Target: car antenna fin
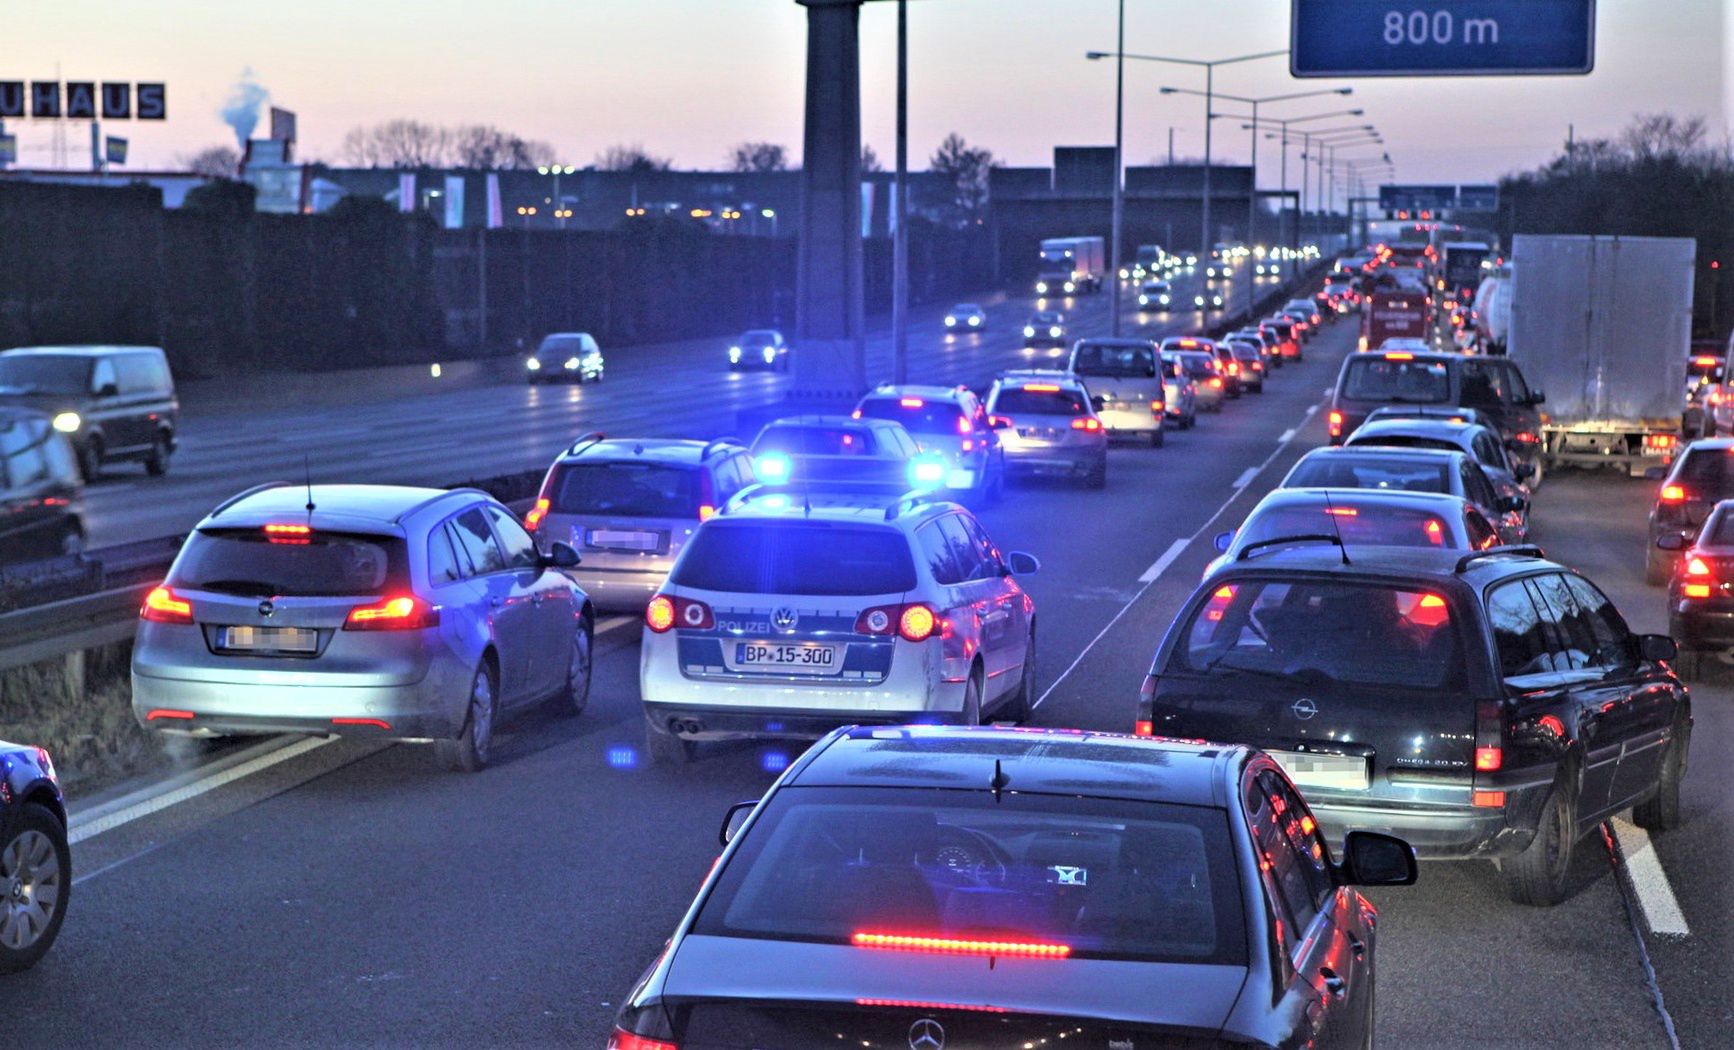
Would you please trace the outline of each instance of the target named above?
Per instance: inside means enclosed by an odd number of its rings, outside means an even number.
[[[1324,491],[1323,494],[1327,509],[1327,513],[1333,532],[1336,537],[1342,565],[1352,565],[1347,553],[1346,544],[1343,540],[1337,520],[1337,516],[1328,491]]]
[[[990,782],[990,787],[997,802],[1001,800],[1001,794],[1004,788],[1010,784],[1010,778],[1003,770],[1001,760],[996,758],[994,762],[994,772]]]
[[[311,520],[311,515],[316,510],[311,484],[310,459],[308,453],[304,452],[304,476],[307,498],[305,509]]]

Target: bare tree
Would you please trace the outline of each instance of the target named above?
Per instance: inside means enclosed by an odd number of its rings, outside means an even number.
[[[239,151],[227,145],[218,145],[205,148],[189,155],[182,155],[179,159],[181,164],[191,173],[212,178],[235,178],[238,174],[241,157]]]
[[[1700,152],[1704,144],[1707,132],[1706,120],[1701,116],[1681,118],[1665,113],[1652,114],[1638,114],[1620,135],[1619,144],[1636,160],[1646,160],[1666,157],[1676,159],[1690,157]]]
[[[787,170],[787,149],[779,144],[768,142],[749,142],[737,144],[730,153],[730,170],[737,172],[766,172]]]
[[[525,169],[553,163],[556,153],[552,146],[544,142],[529,140],[491,125],[464,125],[455,129],[452,136],[453,159],[458,166],[475,169],[496,170]]]
[[[346,134],[340,146],[340,154],[351,163],[368,167],[409,168],[446,166],[451,159],[452,133],[449,129],[414,120],[400,118],[386,121],[369,127],[356,127]]]
[[[639,144],[619,144],[610,147],[596,156],[595,165],[600,170],[618,172],[642,172],[665,171],[672,169],[671,159],[651,155]]]
[[[863,144],[861,155],[860,167],[863,173],[881,172],[885,170],[872,146],[868,144]]]
[[[952,191],[948,206],[956,225],[971,225],[981,221],[988,197],[988,173],[997,163],[988,149],[969,146],[962,136],[954,132],[946,137],[930,160],[930,170],[944,176]]]

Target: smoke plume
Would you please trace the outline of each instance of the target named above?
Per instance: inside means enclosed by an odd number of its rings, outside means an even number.
[[[244,149],[259,121],[262,109],[270,93],[256,81],[254,71],[248,67],[243,69],[239,79],[231,89],[225,102],[219,111],[220,118],[234,129],[239,147]]]

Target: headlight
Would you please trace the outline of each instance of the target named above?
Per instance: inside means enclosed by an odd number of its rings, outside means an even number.
[[[1195,296],[1195,306],[1202,307],[1205,302],[1203,295]]]
[[[762,348],[763,360],[767,362],[774,362],[776,355],[776,348],[773,346],[766,346]]]
[[[1119,272],[1119,278],[1124,281],[1130,277],[1130,272],[1126,269],[1122,268]]]
[[[1049,336],[1057,338],[1063,334],[1063,329],[1058,326],[1053,326],[1049,328]]]
[[[1035,285],[1037,293],[1046,293],[1048,290],[1048,284],[1044,281],[1040,281]]]
[[[81,427],[82,421],[78,413],[69,411],[59,413],[53,417],[52,424],[55,430],[65,433],[74,433]]]
[[[956,317],[949,315],[945,317],[944,322],[947,327],[956,325]]]
[[[1026,338],[1035,336],[1035,330],[1033,326],[1024,326],[1023,333]]]
[[[1171,301],[1170,295],[1166,294],[1159,295],[1159,303],[1163,305],[1168,305]]]
[[[742,354],[742,349],[738,346],[731,346],[728,351],[729,359],[731,363],[740,361]]]
[[[1063,284],[1063,290],[1068,293],[1075,292],[1075,286],[1074,282],[1068,281]]]
[[[970,326],[980,326],[982,319],[978,316],[971,316],[968,322]]]
[[[578,357],[570,357],[564,363],[565,370],[577,370],[581,364]]]
[[[1139,306],[1148,305],[1149,301],[1148,296],[1141,294],[1138,298]]]
[[[533,371],[539,370],[541,367],[540,359],[533,357],[526,360],[526,368]]]

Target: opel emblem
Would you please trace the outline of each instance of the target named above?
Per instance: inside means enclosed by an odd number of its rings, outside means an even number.
[[[939,1022],[930,1018],[924,1018],[916,1021],[911,1027],[908,1040],[911,1050],[942,1050],[945,1044],[945,1032]]]
[[[1291,710],[1299,720],[1309,720],[1317,714],[1318,710],[1316,703],[1312,699],[1303,697],[1297,700],[1292,706]]]
[[[773,623],[779,630],[792,631],[799,622],[799,614],[794,609],[787,607],[780,607],[773,612]]]
[[[260,601],[257,608],[260,615],[264,617],[271,617],[274,613],[275,609],[273,601],[269,599],[265,599]]]

